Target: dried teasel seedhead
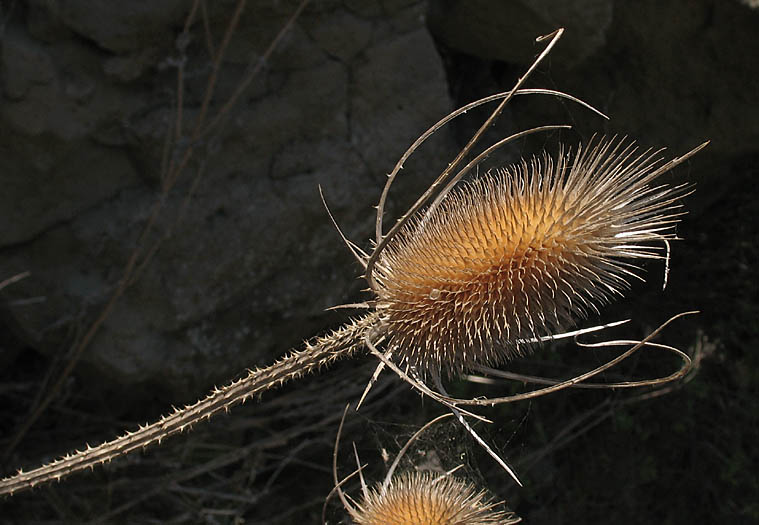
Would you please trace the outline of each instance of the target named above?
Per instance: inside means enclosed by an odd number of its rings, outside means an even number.
[[[354,522],[358,525],[475,525],[516,523],[520,520],[509,513],[495,509],[499,505],[491,500],[485,491],[478,491],[471,485],[448,475],[437,475],[427,472],[413,472],[396,476],[384,491],[380,488],[369,489],[362,502],[351,512]]]
[[[477,364],[495,366],[525,351],[536,338],[561,332],[629,288],[629,277],[641,278],[637,264],[642,259],[661,258],[664,242],[675,238],[674,226],[682,212],[676,200],[688,191],[686,186],[655,185],[655,179],[670,168],[653,152],[639,153],[632,142],[601,139],[579,147],[575,155],[562,149],[554,160],[549,155],[487,174],[452,191],[436,206],[408,222],[382,253],[376,266],[378,309],[385,317],[391,347],[405,365],[415,367],[419,372],[457,374]]]

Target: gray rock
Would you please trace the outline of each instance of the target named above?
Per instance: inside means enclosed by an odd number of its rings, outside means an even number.
[[[3,34],[2,45],[2,52],[0,56],[0,73],[3,95],[11,100],[22,100],[34,86],[46,86],[55,81],[55,72],[51,57],[43,45],[19,31],[12,28]]]
[[[64,2],[53,2],[41,0],[30,0],[36,26],[64,26],[81,37],[94,42],[98,47],[114,53],[123,53],[142,48],[148,43],[165,41],[179,22],[183,20],[188,4],[183,0],[155,2],[147,0],[134,0],[117,4],[106,2],[92,2],[85,0],[68,0]]]
[[[522,0],[510,2],[495,2],[488,0],[457,0],[450,2],[432,2],[430,6],[429,23],[431,31],[445,44],[459,51],[487,59],[528,65],[544,46],[535,42],[536,36],[548,34],[561,27],[567,28],[561,44],[552,54],[552,63],[558,66],[570,67],[582,62],[604,45],[612,18],[614,0],[586,0],[569,2],[562,0]]]
[[[7,311],[24,341],[45,352],[63,352],[70,326],[88,327],[111,296],[133,251],[160,241],[160,248],[109,313],[86,352],[80,372],[90,381],[127,385],[156,384],[164,391],[192,396],[246,367],[267,364],[278,354],[345,316],[319,313],[329,306],[356,299],[358,268],[332,228],[317,192],[321,184],[329,205],[349,236],[365,247],[374,223],[373,209],[388,173],[408,144],[450,109],[443,67],[421,17],[425,4],[412,1],[357,12],[338,3],[317,2],[306,11],[217,133],[195,144],[195,156],[170,192],[163,195],[161,165],[167,126],[174,124],[175,65],[186,59],[183,121],[189,134],[198,115],[209,69],[202,24],[194,25],[188,47],[174,46],[185,15],[174,3],[162,6],[148,19],[148,5],[109,6],[107,14],[75,4],[34,4],[31,28],[57,28],[45,42],[15,27],[3,51],[3,66],[15,75],[0,111],[0,146],[4,154],[2,204],[15,227],[3,236],[0,276],[28,269],[33,275],[3,292],[10,305]],[[289,5],[250,1],[219,74],[212,118],[290,15]],[[446,130],[410,161],[392,197],[388,214],[407,204],[454,153]],[[208,13],[217,47],[232,5],[218,5]],[[162,208],[146,241],[137,242],[157,201]],[[178,160],[190,143],[183,138],[171,155]],[[76,34],[96,43],[87,46]]]
[[[759,41],[756,36],[759,13],[740,2],[684,1],[664,2],[645,0],[637,2],[490,2],[486,1],[431,3],[430,28],[437,38],[451,48],[477,58],[462,58],[460,84],[465,84],[467,100],[509,87],[541,47],[532,43],[535,34],[548,32],[560,25],[567,27],[564,37],[529,85],[550,86],[587,100],[610,116],[609,122],[573,105],[540,97],[515,101],[511,109],[521,129],[547,123],[570,124],[575,128],[567,140],[572,143],[596,133],[627,135],[646,147],[667,147],[672,154],[685,152],[707,139],[712,143],[693,165],[704,167],[688,174],[689,180],[697,180],[699,189],[690,201],[694,210],[702,209],[728,189],[713,173],[724,172],[725,159],[754,154],[759,138],[755,95],[759,90]]]

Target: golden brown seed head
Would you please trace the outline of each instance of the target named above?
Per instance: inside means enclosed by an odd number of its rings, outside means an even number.
[[[421,373],[440,372],[456,375],[476,364],[497,365],[529,348],[531,339],[563,331],[630,287],[627,279],[640,273],[635,260],[660,257],[663,240],[675,238],[674,226],[680,213],[676,199],[683,195],[683,186],[652,185],[661,162],[648,152],[637,154],[634,145],[612,139],[579,149],[577,155],[560,151],[555,161],[547,156],[492,172],[449,193],[437,207],[406,224],[381,255],[377,263],[378,308],[385,313],[390,343],[405,365],[416,367]]]
[[[515,523],[519,521],[510,514],[495,509],[496,504],[492,502],[484,491],[478,491],[469,484],[451,477],[417,472],[398,476],[392,481],[384,493],[378,488],[370,489],[367,496],[357,507],[352,517],[357,525],[478,525]]]

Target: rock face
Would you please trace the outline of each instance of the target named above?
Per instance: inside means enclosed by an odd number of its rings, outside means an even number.
[[[584,0],[568,2],[560,0],[518,0],[510,2],[494,2],[486,0],[435,2],[430,4],[429,26],[434,35],[448,46],[483,59],[522,64],[530,62],[544,46],[535,43],[536,36],[547,34],[562,26],[567,30],[561,45],[552,55],[552,62],[570,68],[588,58],[606,43],[608,30],[611,23],[614,6],[613,0]]]
[[[732,155],[753,152],[759,136],[759,126],[742,126],[741,115],[754,115],[756,111],[751,97],[759,88],[756,58],[757,45],[754,36],[759,14],[736,1],[620,2],[609,0],[587,0],[572,2],[553,0],[502,2],[452,0],[448,2],[431,4],[429,26],[436,38],[451,49],[492,61],[499,61],[526,66],[542,48],[533,42],[535,35],[546,34],[559,27],[566,27],[565,37],[550,58],[550,65],[545,68],[557,87],[582,98],[597,106],[612,118],[607,128],[625,132],[637,138],[677,148],[686,147],[696,139],[712,139],[711,151]]]
[[[145,254],[160,239],[160,246],[105,319],[83,358],[83,372],[121,384],[153,383],[191,396],[247,366],[268,363],[272,357],[339,318],[320,315],[324,308],[349,300],[357,291],[355,266],[330,224],[317,192],[320,184],[330,207],[350,237],[365,246],[373,224],[373,211],[386,174],[413,139],[450,109],[444,70],[432,40],[423,23],[423,2],[316,2],[303,13],[233,109],[223,127],[194,144],[194,156],[169,191],[161,172],[167,130],[176,122],[177,66],[184,67],[183,132],[166,159],[178,161],[187,149],[211,70],[210,49],[218,50],[235,2],[210,3],[205,23],[198,13],[185,36],[181,33],[190,8],[188,2],[135,2],[91,8],[91,2],[35,2],[8,13],[0,55],[3,100],[0,109],[3,226],[0,279],[27,270],[31,276],[4,291],[6,321],[26,343],[47,353],[66,351],[72,326],[85,331],[110,298],[132,253],[140,246]],[[220,67],[209,114],[212,119],[296,8],[296,3],[248,2]],[[408,164],[396,191],[406,203],[454,152],[443,131],[438,141]],[[139,238],[157,201],[161,206],[147,240]]]
[[[2,14],[0,58],[0,157],[2,163],[0,279],[28,270],[32,276],[3,291],[5,321],[26,344],[57,356],[69,346],[72,333],[82,334],[106,305],[136,248],[152,256],[106,318],[84,356],[89,372],[124,385],[151,381],[188,393],[243,366],[260,363],[340,317],[318,315],[324,308],[356,297],[358,271],[330,225],[317,194],[318,185],[349,236],[365,246],[372,229],[372,209],[388,171],[411,140],[450,109],[449,83],[432,34],[444,51],[458,103],[508,87],[538,51],[534,36],[565,25],[567,35],[533,82],[565,90],[594,104],[613,118],[609,124],[573,106],[532,99],[513,103],[514,121],[522,127],[548,122],[571,122],[583,136],[596,131],[628,134],[646,143],[682,151],[709,137],[713,142],[701,165],[755,152],[759,139],[754,94],[759,91],[754,33],[759,13],[741,2],[618,2],[607,0],[517,2],[455,1],[427,3],[414,1],[314,2],[302,15],[243,94],[221,127],[190,141],[216,54],[236,3],[216,2],[196,14],[184,34],[189,6],[181,1],[93,6],[91,2],[50,2],[35,0]],[[213,118],[294,11],[295,2],[248,1],[218,71],[206,122]],[[394,193],[406,204],[455,153],[446,129],[410,162]],[[182,132],[168,151],[165,138],[177,121],[177,70],[183,67]],[[194,155],[169,190],[161,168],[180,160],[190,147]],[[702,177],[706,197],[724,192]],[[149,222],[152,228],[146,240],[139,237]],[[401,211],[395,199],[389,212]]]

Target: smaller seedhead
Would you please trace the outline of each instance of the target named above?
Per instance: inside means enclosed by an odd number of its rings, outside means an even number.
[[[395,457],[382,482],[369,488],[363,477],[363,468],[354,447],[357,469],[350,475],[340,481],[337,471],[337,460],[342,429],[348,407],[346,408],[337,433],[333,455],[333,476],[335,487],[326,500],[336,492],[355,525],[467,525],[512,524],[522,521],[512,513],[502,510],[502,502],[496,502],[483,490],[479,490],[472,484],[452,475],[462,466],[443,473],[412,471],[396,474],[396,470],[402,458],[416,439],[432,425],[450,416],[445,414],[428,422],[408,440]],[[362,489],[361,499],[357,501],[343,491],[343,485],[358,473]],[[326,501],[321,521],[325,522]]]

